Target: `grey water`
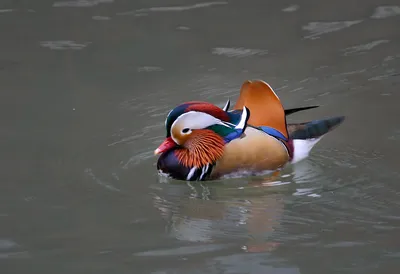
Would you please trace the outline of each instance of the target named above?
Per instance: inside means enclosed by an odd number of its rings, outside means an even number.
[[[51,273],[141,273],[165,274],[182,273],[278,274],[363,273],[397,273],[400,266],[400,124],[399,120],[400,84],[400,2],[391,0],[286,1],[238,0],[215,1],[189,0],[159,0],[137,1],[115,0],[69,0],[17,1],[1,0],[0,7],[0,274]],[[157,176],[153,152],[165,136],[164,119],[170,109],[186,100],[204,100],[222,106],[228,98],[235,102],[242,83],[248,79],[262,79],[272,85],[286,108],[313,105],[321,107],[291,116],[289,120],[298,122],[340,115],[346,115],[346,122],[322,139],[307,160],[285,168],[280,175],[226,179],[214,182],[188,184]]]

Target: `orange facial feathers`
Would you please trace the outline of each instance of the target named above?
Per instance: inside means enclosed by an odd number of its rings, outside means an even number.
[[[184,149],[177,149],[175,152],[178,159],[180,163],[187,167],[201,167],[206,165],[215,163],[218,159],[222,157],[224,149],[225,144],[221,136],[220,136],[211,130],[205,129],[198,130],[194,130],[190,138],[185,144],[186,148]]]

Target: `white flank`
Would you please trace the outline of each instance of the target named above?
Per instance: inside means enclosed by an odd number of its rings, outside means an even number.
[[[304,140],[298,139],[293,140],[294,152],[293,158],[291,162],[293,164],[299,162],[304,159],[307,158],[310,152],[315,145],[321,140],[322,136],[318,138]]]

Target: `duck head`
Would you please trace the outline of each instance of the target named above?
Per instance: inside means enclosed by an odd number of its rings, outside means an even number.
[[[226,111],[229,106],[229,101],[222,109],[210,103],[197,101],[194,101],[181,104],[169,112],[165,121],[166,134],[166,138],[154,152],[156,155],[161,154],[158,163],[159,168],[162,166],[166,170],[170,170],[173,165],[179,165],[190,169],[194,167],[199,168],[213,164],[222,157],[225,144],[231,140],[240,136],[243,132],[247,124],[249,117],[249,110],[245,107],[241,110],[230,112]]]

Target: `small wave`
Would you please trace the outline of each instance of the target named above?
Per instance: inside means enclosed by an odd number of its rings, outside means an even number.
[[[272,170],[268,170],[257,172],[245,170],[239,170],[222,176],[221,179],[234,179],[246,177],[253,176],[262,176],[269,175],[274,172],[276,171]]]
[[[0,250],[6,250],[14,248],[20,246],[17,243],[12,240],[8,239],[0,239]]]
[[[144,67],[140,67],[136,70],[139,72],[156,72],[163,71],[163,68],[155,66],[142,66]]]
[[[370,17],[373,19],[384,19],[386,18],[395,16],[400,15],[400,6],[381,6],[376,8],[372,16]]]
[[[53,5],[53,7],[92,7],[100,4],[107,3],[112,3],[115,1],[113,0],[76,0],[74,1],[63,1],[55,2]]]
[[[241,58],[256,55],[265,55],[269,52],[267,50],[257,49],[236,48],[218,47],[217,47],[212,49],[212,54],[225,56],[228,57],[239,57]]]
[[[121,190],[102,180],[97,177],[96,177],[91,168],[86,168],[84,171],[86,175],[87,175],[92,178],[94,182],[103,187],[109,190],[117,192],[120,192]]]
[[[92,16],[92,19],[98,21],[106,21],[111,19],[110,17],[106,16]]]
[[[344,51],[344,56],[346,56],[354,54],[361,54],[378,46],[379,45],[384,44],[389,42],[389,40],[378,40],[363,44],[358,45],[350,47],[349,47],[341,51]]]
[[[398,73],[393,69],[388,69],[390,70],[385,70],[387,71],[383,74],[372,77],[367,80],[369,81],[378,81],[388,79],[389,77],[396,76]]]
[[[122,165],[123,170],[124,169],[127,169],[132,166],[135,166],[139,164],[143,161],[149,159],[153,157],[153,152],[152,150],[150,151],[146,151],[138,153],[129,158],[127,162]]]
[[[294,12],[298,10],[299,9],[299,5],[291,5],[281,10],[284,12]]]
[[[194,9],[205,8],[217,5],[224,5],[228,4],[228,2],[222,1],[218,2],[212,2],[200,3],[192,5],[184,6],[178,6],[158,7],[154,7],[141,9],[125,12],[118,13],[117,15],[134,15],[139,13],[154,12],[177,12],[190,10]]]
[[[83,49],[89,45],[90,43],[91,42],[79,43],[68,40],[60,40],[56,41],[44,41],[40,42],[40,44],[43,48],[44,47],[54,50],[79,50]]]
[[[205,245],[201,245],[184,247],[180,247],[169,249],[154,250],[142,252],[135,253],[134,255],[137,256],[177,256],[188,255],[199,254],[209,252],[213,252],[227,248],[231,246],[231,244],[209,244]]]
[[[301,28],[304,30],[309,32],[311,33],[303,38],[307,39],[318,39],[320,35],[324,34],[338,31],[352,26],[360,23],[364,20],[356,20],[352,21],[348,21],[328,22],[311,22]]]
[[[179,26],[175,29],[179,30],[186,31],[190,30],[190,28],[186,26]]]

